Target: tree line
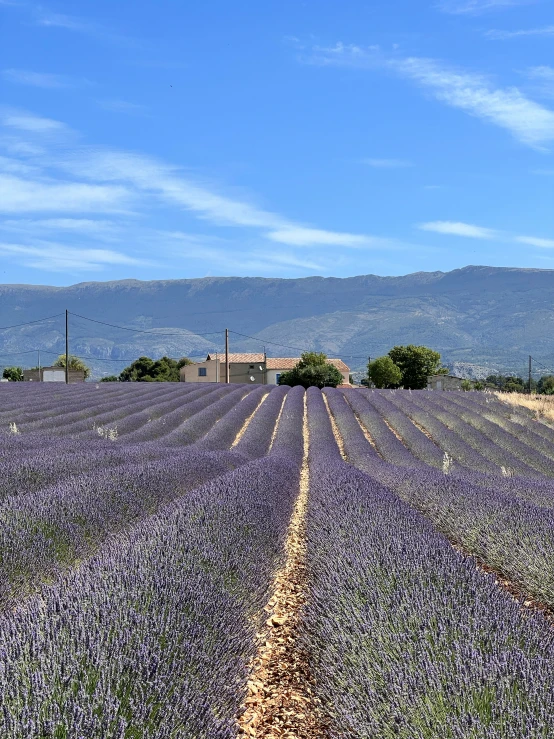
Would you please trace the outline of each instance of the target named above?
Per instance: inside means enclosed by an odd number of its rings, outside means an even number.
[[[367,363],[367,376],[361,380],[362,385],[385,389],[389,388],[422,389],[427,388],[427,377],[439,374],[448,374],[448,369],[442,366],[440,353],[424,346],[408,345],[394,347],[385,355]],[[335,387],[343,382],[343,375],[328,359],[324,352],[304,352],[296,366],[280,375],[279,384],[293,386]],[[111,375],[100,380],[104,382],[179,382],[181,367],[194,363],[187,357],[174,359],[164,356],[157,361],[142,355],[117,375]],[[529,383],[519,376],[492,374],[481,380],[473,381],[465,379],[462,383],[462,390],[480,390],[491,389],[506,392],[529,392]],[[537,381],[531,378],[531,392],[547,395],[554,395],[554,375],[544,375]],[[69,369],[84,371],[85,380],[92,372],[82,359],[69,354]],[[3,378],[12,381],[23,381],[23,369],[15,366],[3,369]],[[65,368],[66,356],[62,353],[52,366]]]

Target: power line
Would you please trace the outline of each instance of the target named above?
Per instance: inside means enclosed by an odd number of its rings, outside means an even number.
[[[293,346],[287,345],[282,344],[268,340],[243,334],[232,330],[228,330],[234,334],[246,338],[252,339],[260,342],[264,344],[269,344],[298,351],[302,353],[308,351],[306,348],[301,348]],[[357,356],[344,353],[343,356],[347,357],[351,359],[363,359],[367,360],[367,355],[359,355]]]
[[[26,350],[21,352],[9,353],[0,355],[0,359],[2,359],[6,357],[15,356],[19,356],[27,354],[36,353],[37,350],[32,349],[34,350]]]
[[[101,321],[70,312],[70,315],[78,317],[84,320],[111,327],[136,333],[152,334],[158,336],[182,336],[182,332],[161,333],[157,330],[142,330],[125,327]],[[181,329],[181,331],[188,331],[196,336],[210,336],[223,333],[223,331],[219,331],[201,334],[187,329]]]
[[[65,314],[61,313],[50,317],[49,318],[39,319],[32,321],[22,323],[4,327],[0,327],[0,330],[7,330],[13,328],[25,326],[33,324],[45,322],[64,315]]]

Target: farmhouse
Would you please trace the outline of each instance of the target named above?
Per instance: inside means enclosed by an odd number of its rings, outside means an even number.
[[[461,390],[463,379],[452,375],[440,374],[429,376],[427,380],[427,390]]]
[[[264,353],[229,353],[229,382],[237,383],[265,384],[265,366],[266,358]],[[225,382],[225,354],[208,354],[204,362],[186,365],[180,369],[180,381],[185,382]]]
[[[291,369],[300,361],[300,357],[292,358],[268,358],[264,353],[229,353],[229,382],[234,383],[244,383],[278,385],[281,374]],[[180,381],[185,382],[225,382],[225,354],[208,354],[205,361],[183,366],[180,371]],[[343,377],[343,384],[349,386],[349,367],[340,359],[331,357],[328,361],[340,371]]]

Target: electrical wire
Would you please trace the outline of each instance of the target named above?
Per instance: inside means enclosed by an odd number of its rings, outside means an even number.
[[[35,353],[39,350],[26,350],[21,352],[9,353],[0,355],[0,359],[2,359],[6,357],[15,356],[19,356],[27,354]]]
[[[283,344],[247,335],[231,330],[229,330],[229,333],[258,341],[264,344],[269,344],[298,351],[302,353],[308,351],[307,349]],[[363,359],[367,360],[367,355],[356,355],[342,354],[346,357],[352,359]]]
[[[45,322],[65,315],[61,313],[50,317],[49,318],[39,319],[32,321],[22,323],[4,327],[0,327],[0,330],[7,330],[13,328],[25,326],[33,324]]]
[[[191,331],[188,329],[181,329],[181,332],[161,333],[157,330],[146,330],[134,329],[113,324],[83,316],[69,311],[69,315],[75,316],[84,320],[111,327],[136,333],[152,334],[158,336],[182,336],[182,331],[189,331],[196,336],[207,336],[218,335],[224,333],[223,331],[218,331],[209,333],[201,334]]]

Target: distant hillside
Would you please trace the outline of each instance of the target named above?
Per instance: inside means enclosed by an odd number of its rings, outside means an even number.
[[[417,273],[400,277],[362,276],[342,279],[315,277],[298,279],[216,278],[140,282],[136,280],[82,283],[68,287],[0,285],[0,328],[70,311],[106,323],[117,324],[156,333],[134,333],[71,317],[70,330],[71,352],[88,357],[96,376],[119,372],[126,362],[104,361],[133,358],[145,353],[151,356],[203,355],[208,351],[222,349],[224,328],[259,338],[258,342],[231,334],[232,351],[263,350],[264,343],[269,356],[297,356],[296,347],[323,351],[342,358],[354,369],[364,368],[367,355],[378,356],[396,344],[425,344],[441,352],[445,361],[458,368],[478,364],[480,373],[488,369],[524,373],[529,353],[545,364],[554,361],[554,270],[519,269],[472,266],[450,272]],[[14,353],[39,349],[55,353],[41,356],[43,365],[64,349],[63,318],[48,323],[0,330],[0,366],[16,363],[28,366],[36,364],[35,353],[18,356]]]

